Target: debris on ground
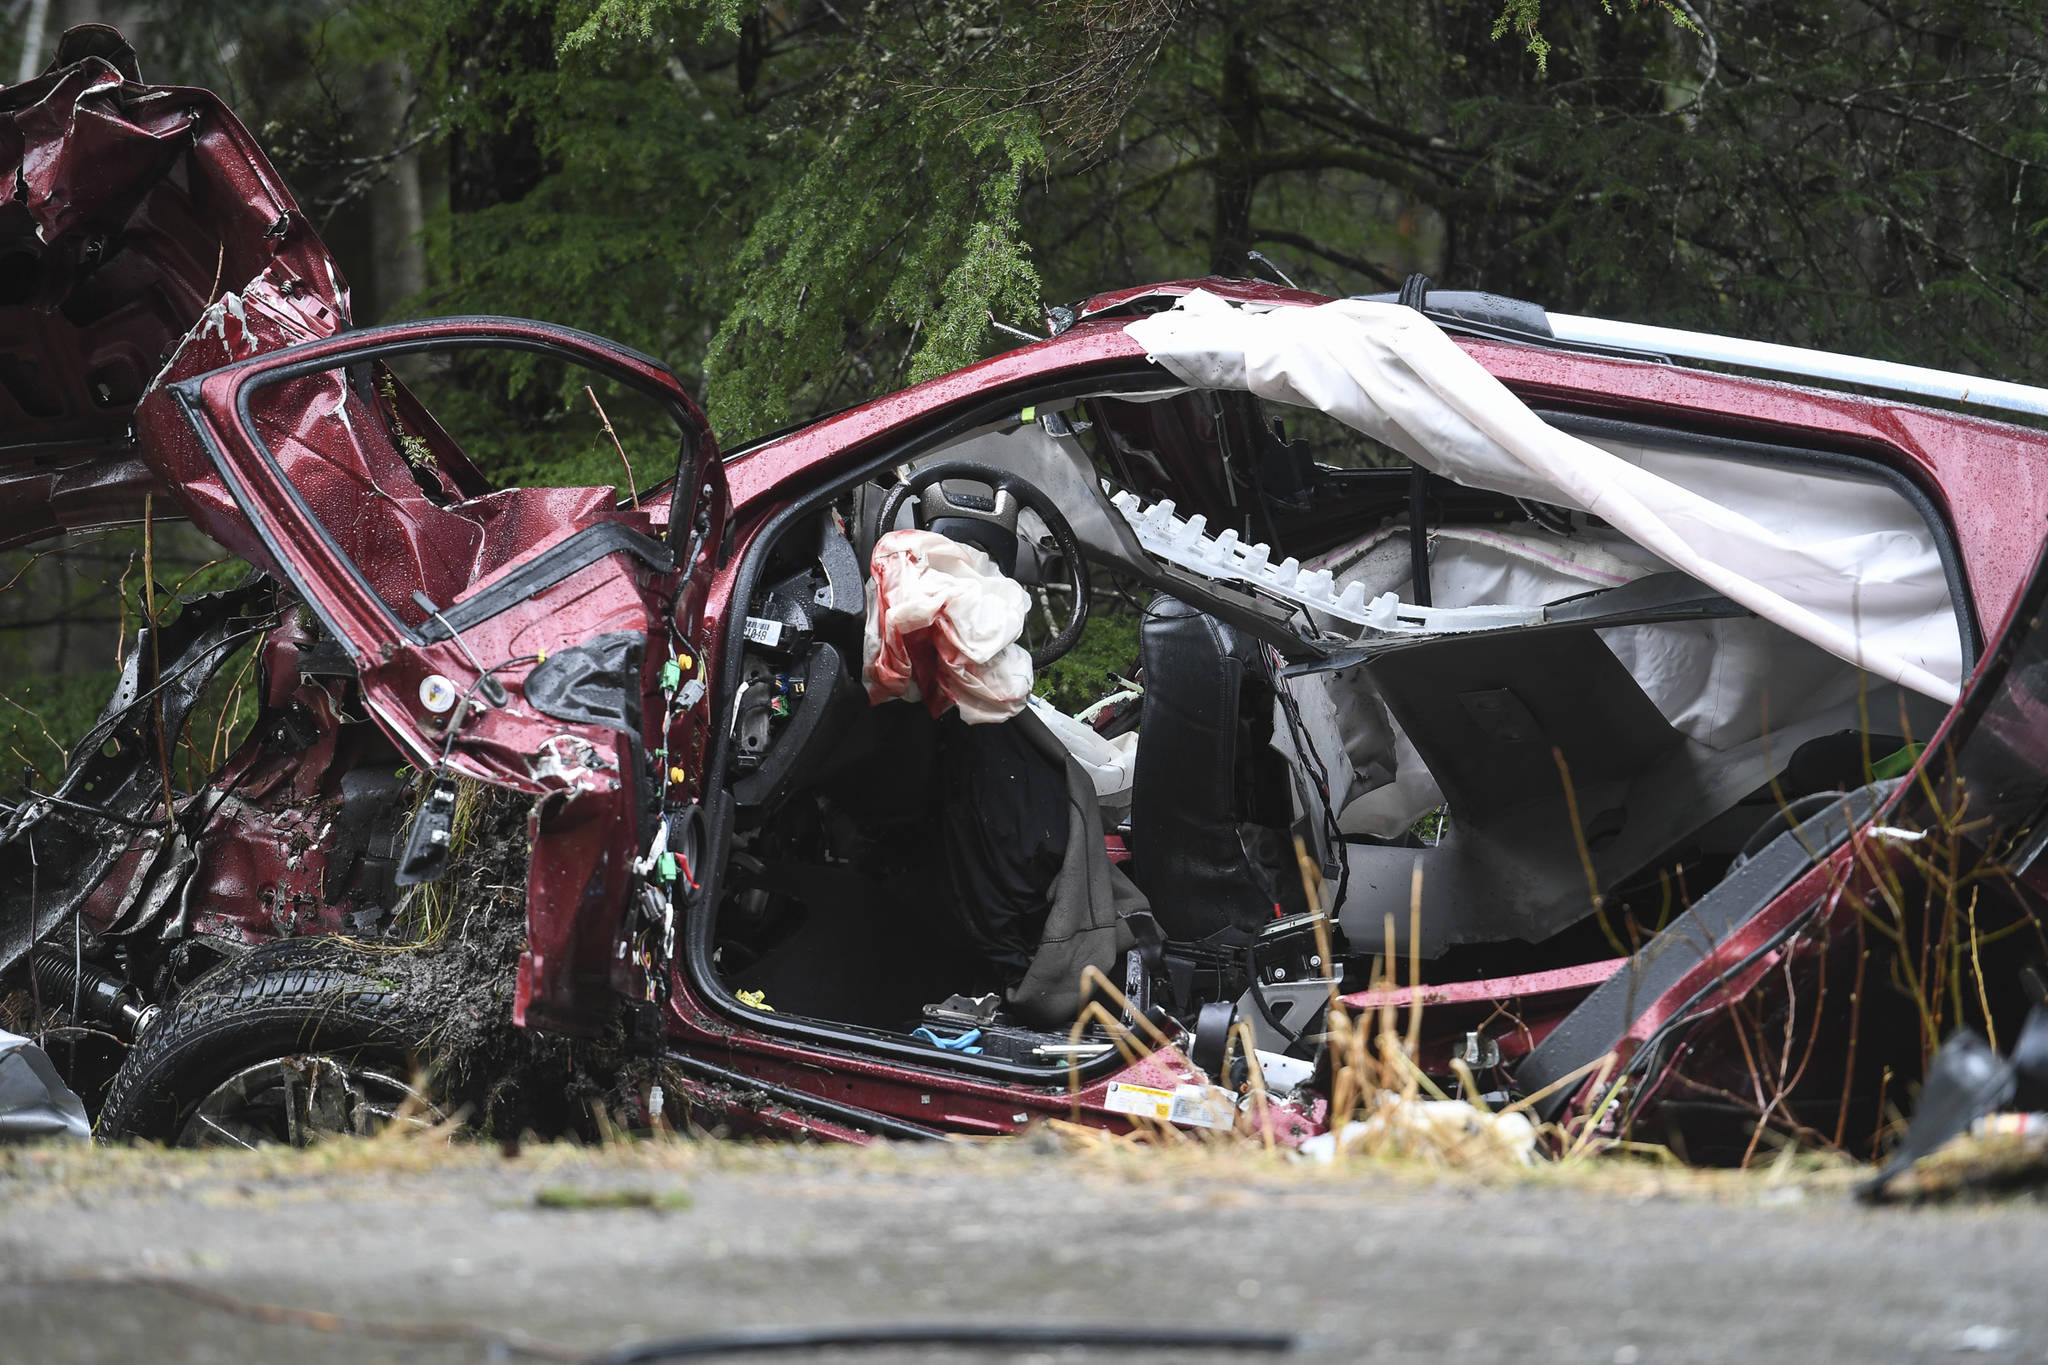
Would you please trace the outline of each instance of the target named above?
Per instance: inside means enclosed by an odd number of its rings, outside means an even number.
[[[68,1087],[41,1047],[25,1037],[0,1029],[0,1141],[17,1141],[61,1137],[83,1140],[90,1137],[91,1128],[82,1101]]]

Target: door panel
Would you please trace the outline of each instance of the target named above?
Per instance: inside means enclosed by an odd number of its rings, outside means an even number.
[[[664,502],[621,503],[612,487],[513,486],[463,497],[494,470],[463,438],[465,423],[421,404],[415,389],[437,391],[458,418],[490,417],[481,442],[517,477],[559,451],[601,472],[589,449],[605,434],[596,403],[580,417],[554,392],[535,392],[548,376],[527,373],[525,447],[507,440],[517,424],[495,419],[475,393],[461,403],[450,372],[508,358],[534,372],[550,366],[601,383],[667,410],[674,432],[665,458],[683,453],[696,469],[716,468],[716,452],[701,417],[665,367],[585,334],[516,320],[466,319],[374,329],[268,355],[175,385],[175,392],[262,550],[357,661],[367,701],[424,766],[446,760],[456,771],[537,792],[562,788],[561,765],[536,762],[541,744],[566,727],[514,701],[520,680],[544,655],[604,633],[664,630],[677,582]]]
[[[691,652],[671,644],[678,599],[700,602],[705,578],[728,510],[716,449],[700,413],[659,363],[580,333],[512,319],[465,319],[357,332],[255,358],[170,386],[240,517],[225,525],[291,583],[355,662],[365,706],[425,773],[462,775],[535,794],[528,887],[528,950],[521,962],[514,1018],[568,1031],[598,1026],[616,1003],[618,955],[637,878],[632,864],[659,826],[662,812],[695,781],[666,763],[673,657]],[[534,483],[536,473],[564,467],[593,482],[567,488]]]

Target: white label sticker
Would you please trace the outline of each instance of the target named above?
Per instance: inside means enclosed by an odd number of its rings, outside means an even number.
[[[1194,1084],[1182,1084],[1172,1094],[1170,1121],[1178,1125],[1227,1130],[1235,1125],[1236,1109],[1229,1092],[1217,1087]]]
[[[1170,1090],[1113,1082],[1107,1088],[1105,1107],[1110,1111],[1167,1121],[1173,1108],[1174,1093]]]
[[[746,618],[743,634],[746,640],[771,648],[779,645],[783,627],[779,620],[751,617]]]
[[[1227,1129],[1235,1125],[1235,1105],[1227,1092],[1215,1087],[1184,1083],[1173,1090],[1113,1082],[1107,1088],[1105,1107],[1111,1111],[1184,1126]]]

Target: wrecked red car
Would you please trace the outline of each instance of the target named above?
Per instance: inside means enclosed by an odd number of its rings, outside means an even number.
[[[2048,393],[1924,370],[1559,315],[1508,298],[1428,289],[1351,301],[1220,278],[1122,290],[1048,313],[1049,336],[923,385],[726,452],[662,361],[547,322],[473,316],[355,329],[334,263],[247,131],[207,92],[145,86],[114,52],[0,92],[0,156],[15,172],[0,234],[0,520],[7,543],[181,516],[251,568],[242,585],[175,604],[133,642],[117,692],[60,780],[22,794],[0,831],[0,970],[48,1022],[83,1021],[128,1043],[84,1090],[105,1136],[239,1142],[373,1126],[414,1096],[413,1067],[447,1045],[432,975],[397,964],[480,936],[452,882],[502,894],[517,912],[486,1005],[535,1038],[600,1040],[643,1114],[713,1128],[859,1138],[1012,1133],[1039,1119],[1264,1130],[1295,1145],[1332,1125],[1327,1009],[1421,1011],[1415,1064],[1442,1091],[1729,1160],[1769,1135],[1870,1151],[1945,1031],[2013,1028],[2043,978],[2037,870],[2048,684],[2040,655],[2048,435],[1908,399],[2043,415]],[[244,743],[188,791],[167,758],[193,706],[237,651],[252,651],[264,709]],[[894,633],[891,612],[943,547],[966,568],[931,591],[1029,604],[999,650]],[[1136,617],[1136,668],[1076,719],[1017,692],[1110,609]],[[517,473],[536,449],[594,450],[590,487],[531,487]],[[1830,390],[1682,366],[1686,359],[1829,383]]]

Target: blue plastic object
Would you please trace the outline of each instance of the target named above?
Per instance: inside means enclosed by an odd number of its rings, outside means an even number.
[[[928,1042],[942,1050],[965,1054],[980,1055],[984,1049],[976,1045],[981,1035],[980,1029],[970,1029],[959,1035],[950,1038],[940,1035],[928,1026],[921,1026],[911,1032],[911,1037]]]

